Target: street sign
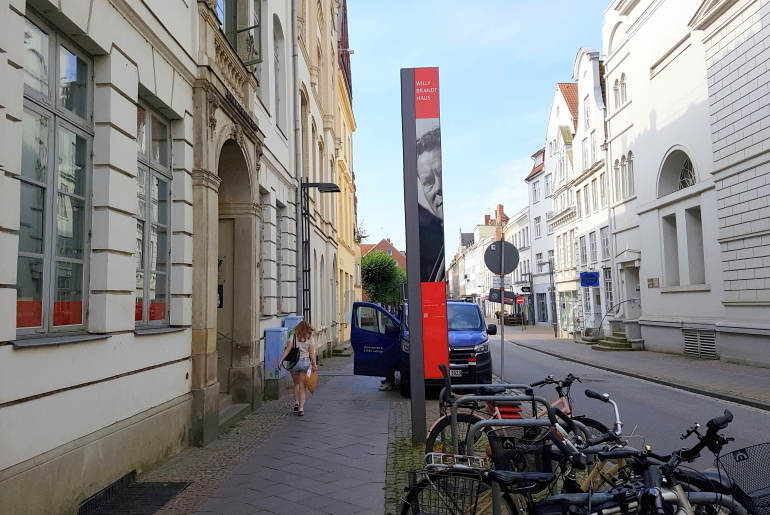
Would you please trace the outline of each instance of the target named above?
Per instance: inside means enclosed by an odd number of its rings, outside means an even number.
[[[500,276],[492,276],[492,286],[496,288],[500,288]],[[506,276],[505,278],[504,285],[505,288],[511,288],[511,278]]]
[[[514,271],[517,267],[519,263],[519,253],[515,246],[509,242],[503,241],[495,241],[486,248],[484,255],[484,261],[488,269],[495,274],[502,275],[508,274]]]
[[[519,304],[523,304],[525,302],[525,298],[521,296],[520,296],[516,298],[516,302]]]
[[[531,292],[531,287],[529,286],[522,286],[521,288],[522,292],[527,293]]]
[[[489,289],[488,299],[490,302],[501,303],[501,291],[498,289]],[[515,298],[514,292],[504,291],[505,301],[506,304],[510,304]]]

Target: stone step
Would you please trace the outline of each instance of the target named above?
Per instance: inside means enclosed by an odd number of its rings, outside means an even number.
[[[599,345],[606,347],[613,348],[621,350],[632,350],[632,345],[627,342],[618,342],[607,340],[600,340]]]
[[[603,342],[599,344],[591,346],[593,350],[602,351],[629,351],[634,350],[630,344],[627,344],[627,346],[622,347],[610,346],[605,346]]]
[[[624,337],[612,336],[608,336],[606,337],[605,337],[604,341],[608,341],[618,343],[624,343],[622,344],[628,343],[628,340]]]
[[[591,345],[595,344],[599,342],[599,338],[597,337],[583,336],[581,340],[576,340],[576,342],[582,344]]]
[[[231,404],[219,412],[219,433],[222,434],[232,427],[250,413],[250,404]]]
[[[614,331],[612,336],[624,338],[626,337],[626,333],[621,331]]]
[[[335,356],[348,357],[353,355],[352,347],[349,342],[343,342],[332,348],[332,355]]]

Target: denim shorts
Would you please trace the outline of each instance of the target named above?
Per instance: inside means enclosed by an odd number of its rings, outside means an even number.
[[[304,358],[297,361],[295,366],[290,369],[291,374],[295,374],[306,373],[310,366],[311,362],[310,358]]]

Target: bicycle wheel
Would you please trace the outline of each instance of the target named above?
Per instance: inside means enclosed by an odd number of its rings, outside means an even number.
[[[584,425],[588,430],[587,438],[592,438],[604,435],[606,433],[610,430],[608,427],[602,423],[594,419],[589,418],[582,416],[578,416],[576,417],[570,417],[574,420]]]
[[[491,486],[483,482],[478,485],[478,490],[472,495],[476,498],[469,503],[475,506],[475,510],[469,509],[468,494],[469,490],[468,481],[477,481],[478,473],[463,471],[438,471],[426,473],[423,478],[409,488],[402,504],[401,515],[419,515],[427,513],[474,513],[478,515],[493,515],[493,502]],[[517,515],[514,503],[509,494],[502,494],[501,515]]]
[[[451,416],[443,416],[434,426],[430,432],[426,440],[426,454],[434,452],[445,453],[453,453],[453,445],[451,431]],[[471,427],[476,423],[485,419],[473,413],[459,413],[457,416],[458,425],[457,425],[459,444],[459,454],[463,455],[467,454],[466,443],[468,434]],[[475,455],[486,457],[487,440],[486,433],[483,432],[475,439],[474,450]]]

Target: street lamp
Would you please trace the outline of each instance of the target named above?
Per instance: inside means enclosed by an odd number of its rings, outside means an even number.
[[[309,211],[309,188],[317,188],[320,193],[336,193],[341,191],[337,184],[329,182],[307,182],[300,178],[300,188],[298,192],[300,203],[301,214],[297,221],[297,241],[301,242],[302,248],[298,253],[297,292],[297,304],[296,313],[303,316],[305,321],[310,322],[311,314],[311,292],[310,287],[311,281],[310,258],[310,221],[311,217]]]

